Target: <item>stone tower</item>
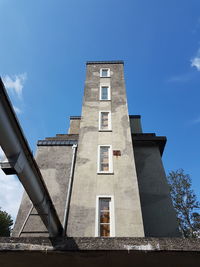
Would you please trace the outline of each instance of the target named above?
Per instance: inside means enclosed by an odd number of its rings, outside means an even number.
[[[70,236],[122,236],[126,237],[137,236],[142,237],[144,234],[139,193],[133,150],[127,104],[125,85],[124,79],[123,62],[88,62],[82,111],[79,135],[79,141],[75,171],[72,197],[71,201],[69,231]]]
[[[146,236],[159,237],[179,236],[175,213],[172,206],[161,158],[166,141],[166,137],[158,137],[153,133],[143,134],[139,115],[128,115],[127,101],[124,77],[124,66],[123,61],[104,61],[100,62],[87,62],[86,77],[82,112],[81,116],[74,116],[70,118],[70,128],[68,134],[59,134],[55,137],[51,137],[38,141],[38,149],[36,155],[36,159],[60,219],[68,236],[79,237],[142,237]],[[23,197],[12,236],[46,236],[48,233],[25,192]]]

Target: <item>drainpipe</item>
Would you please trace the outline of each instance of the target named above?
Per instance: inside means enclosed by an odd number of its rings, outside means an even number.
[[[72,147],[73,151],[72,158],[72,162],[71,167],[69,180],[67,194],[66,202],[64,211],[63,228],[63,234],[61,235],[65,236],[66,235],[68,219],[69,213],[69,209],[71,197],[72,188],[73,184],[74,171],[76,155],[77,148],[77,144],[74,144]]]
[[[16,174],[21,182],[28,195],[42,220],[44,224],[49,232],[50,236],[57,236],[62,234],[63,229],[60,221],[48,191],[42,177],[41,173],[28,145],[9,99],[2,81],[0,80],[0,127],[1,125],[0,134],[0,144],[7,158],[8,162],[3,162],[0,164],[3,171],[7,174]]]

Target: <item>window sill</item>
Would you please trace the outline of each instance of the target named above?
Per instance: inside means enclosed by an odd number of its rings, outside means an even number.
[[[105,102],[110,101],[111,101],[111,99],[98,99],[101,101],[107,101]]]
[[[112,132],[112,130],[103,130],[99,129],[99,132]]]
[[[114,175],[114,172],[97,172],[98,175]]]
[[[111,78],[111,76],[100,76],[100,78]]]

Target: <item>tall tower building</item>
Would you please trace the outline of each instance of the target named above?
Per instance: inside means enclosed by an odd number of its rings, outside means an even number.
[[[159,237],[168,237],[179,236],[178,228],[175,214],[172,204],[161,158],[166,141],[166,137],[158,137],[153,133],[143,134],[139,115],[128,115],[127,101],[124,77],[124,61],[102,61],[100,62],[87,62],[86,77],[82,112],[81,116],[74,116],[70,118],[70,128],[68,134],[58,134],[57,136],[38,141],[38,147],[36,155],[36,159],[60,219],[68,236],[79,237],[142,237],[146,236]],[[12,236],[47,236],[48,232],[25,192],[23,197]]]
[[[70,210],[69,234],[72,236],[144,236],[140,199],[133,150],[128,112],[123,69],[123,62],[88,62],[82,111],[79,134],[79,142],[74,177],[74,182]]]

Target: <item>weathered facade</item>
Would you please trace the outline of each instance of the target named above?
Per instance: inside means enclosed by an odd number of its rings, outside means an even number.
[[[69,133],[38,141],[38,147],[36,155],[37,162],[56,210],[66,232],[63,234],[72,237],[178,237],[179,233],[175,214],[170,197],[161,158],[166,141],[166,137],[158,137],[152,133],[142,133],[142,129],[139,115],[128,115],[123,65],[123,61],[113,61],[109,62],[87,62],[86,78],[82,111],[81,116],[71,116]],[[12,236],[49,236],[48,232],[25,192],[23,197]]]

